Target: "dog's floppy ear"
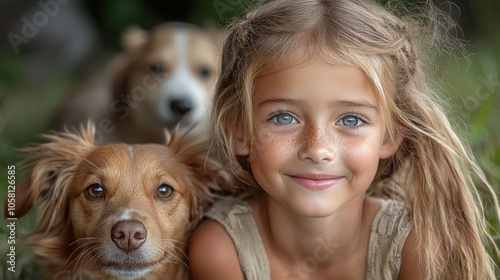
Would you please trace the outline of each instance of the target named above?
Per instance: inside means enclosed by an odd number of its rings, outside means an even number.
[[[86,127],[80,127],[80,133],[71,133],[67,131],[43,136],[48,142],[35,146],[22,149],[28,156],[27,161],[31,167],[28,173],[28,178],[17,187],[16,192],[16,202],[14,214],[13,216],[9,214],[9,217],[20,217],[29,211],[34,204],[40,209],[40,217],[52,217],[64,214],[62,207],[68,192],[67,186],[71,181],[72,177],[83,157],[91,151],[94,145],[95,126],[89,122]],[[5,209],[5,215],[7,216],[7,209]],[[54,220],[51,218],[51,224]]]
[[[200,161],[191,160],[187,163],[193,172],[192,188],[191,193],[192,204],[191,213],[191,220],[193,225],[196,225],[198,221],[200,221],[203,216],[204,212],[210,205],[214,203],[218,196],[230,192],[229,188],[233,186],[230,175],[220,163],[209,157],[207,153],[204,153],[197,156]]]
[[[230,175],[220,163],[209,156],[209,147],[210,143],[208,138],[194,137],[188,135],[193,128],[193,126],[186,131],[179,132],[179,124],[171,135],[167,130],[165,134],[167,140],[166,143],[183,163],[189,168],[190,172],[188,175],[190,179],[191,211],[190,218],[192,227],[196,226],[197,222],[202,218],[204,210],[214,202],[218,196],[231,192],[233,184]]]

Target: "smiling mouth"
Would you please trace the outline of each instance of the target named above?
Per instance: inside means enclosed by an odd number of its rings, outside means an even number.
[[[302,175],[288,175],[293,181],[297,183],[303,187],[307,189],[316,190],[320,190],[328,188],[337,184],[344,177],[338,177],[330,175],[318,174],[306,174]]]

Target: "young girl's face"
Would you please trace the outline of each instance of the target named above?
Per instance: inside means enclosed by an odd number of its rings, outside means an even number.
[[[362,199],[366,190],[374,178],[380,158],[388,158],[396,148],[386,141],[384,119],[378,104],[377,96],[363,72],[353,67],[332,65],[317,56],[304,63],[283,68],[279,70],[270,68],[268,72],[259,78],[256,82],[253,104],[257,136],[252,151],[241,149],[240,154],[248,154],[253,174],[261,187],[273,198],[291,209],[298,214],[311,217],[319,217],[329,215],[356,198]]]

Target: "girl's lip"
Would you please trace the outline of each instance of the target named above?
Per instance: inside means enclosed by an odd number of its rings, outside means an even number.
[[[293,181],[308,189],[317,190],[325,189],[334,185],[338,183],[343,177],[334,176],[325,174],[301,174],[299,175],[288,175]]]

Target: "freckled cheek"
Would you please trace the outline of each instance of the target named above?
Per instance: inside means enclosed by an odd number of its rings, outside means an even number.
[[[278,133],[267,130],[259,130],[255,139],[254,152],[258,157],[269,159],[284,157],[282,156],[291,152],[295,142],[292,137],[286,136],[283,134]]]
[[[373,143],[379,143],[373,139],[359,139],[361,140],[347,142],[341,147],[340,152],[343,159],[348,168],[355,174],[364,174],[371,177],[375,175],[378,166],[379,158],[379,152],[380,148]]]

